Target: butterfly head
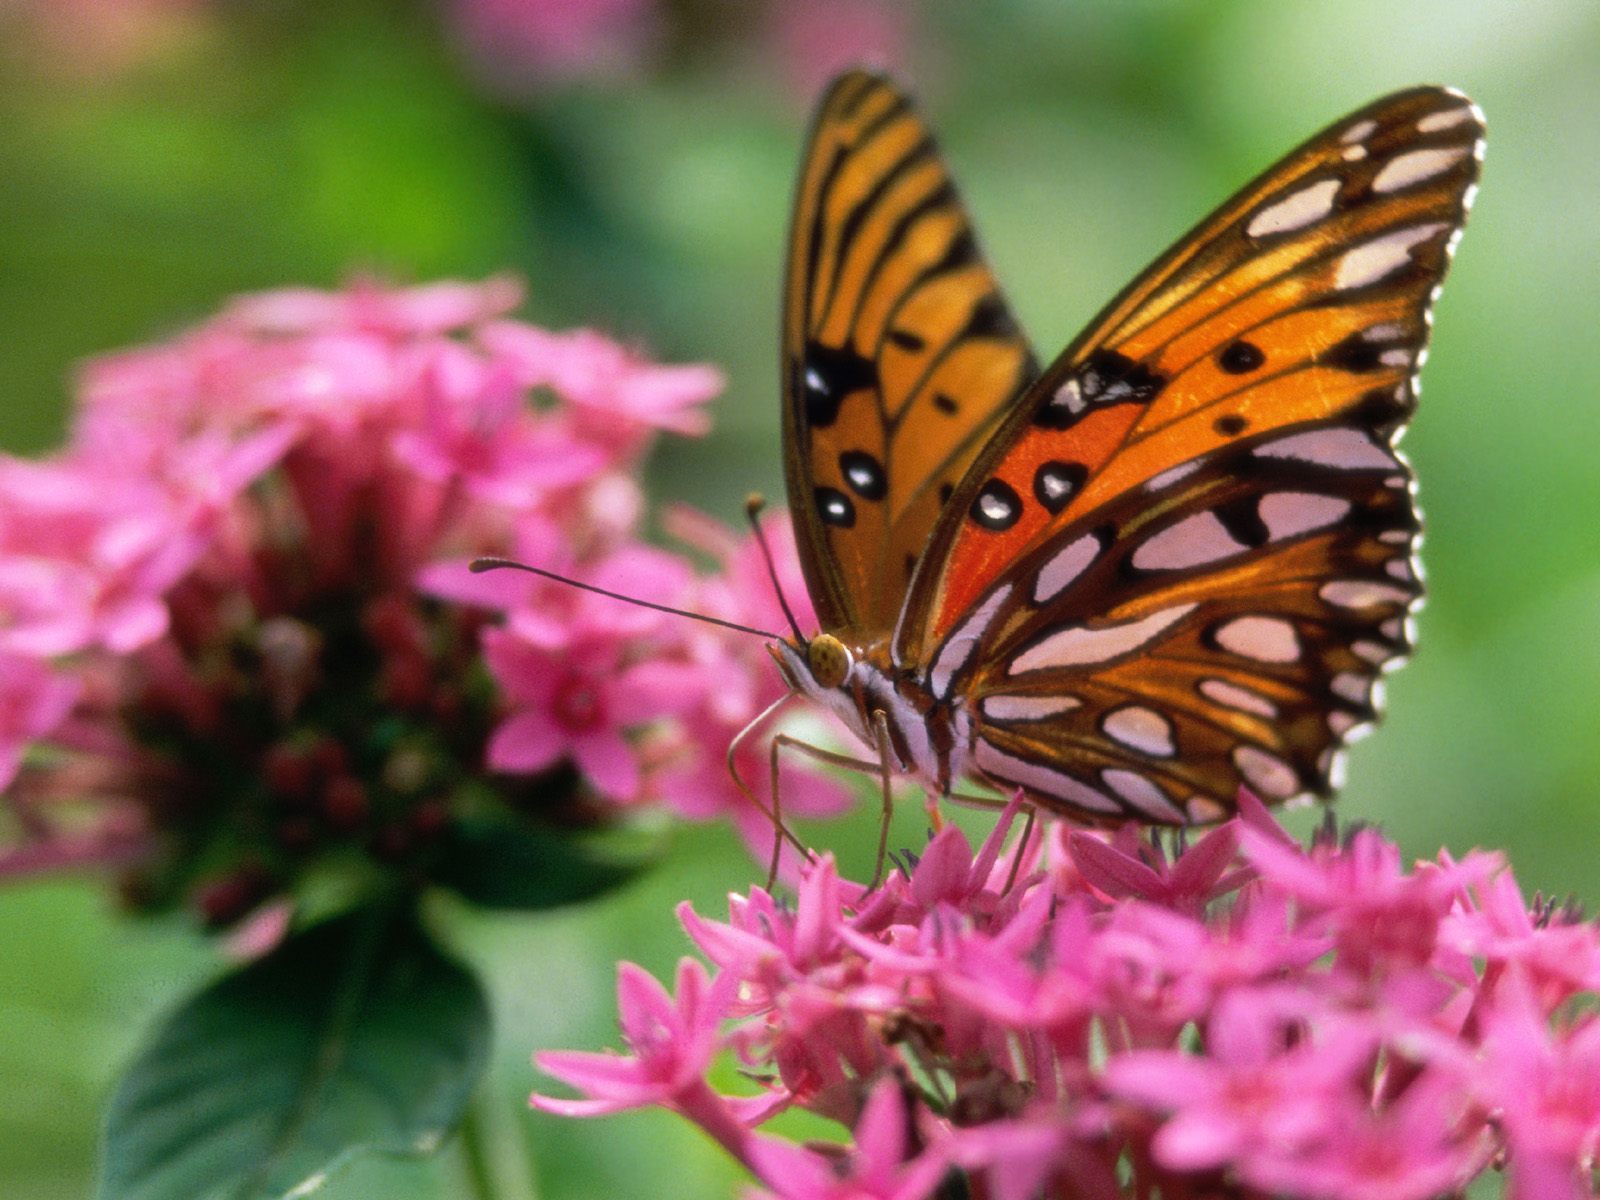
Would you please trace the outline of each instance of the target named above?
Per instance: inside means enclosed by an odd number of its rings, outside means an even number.
[[[841,686],[848,677],[853,665],[853,657],[850,651],[839,639],[827,634],[819,634],[806,644],[806,662],[812,677],[821,688],[833,688]]]
[[[839,688],[846,682],[854,665],[854,655],[844,643],[832,635],[822,633],[804,641],[786,638],[770,644],[769,648],[787,682],[794,690],[808,694]]]

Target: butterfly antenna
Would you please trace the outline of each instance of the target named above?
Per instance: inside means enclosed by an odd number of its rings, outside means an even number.
[[[758,518],[766,503],[764,496],[758,493],[751,493],[745,501],[745,512],[762,554],[773,587],[782,611],[799,643],[803,646],[807,641],[788,603],[779,580],[772,551]]]
[[[777,641],[779,635],[772,632],[692,611],[672,607],[609,590],[544,569],[513,560],[494,557],[480,557],[470,562],[469,569],[474,573],[479,574],[498,569],[511,569],[525,572],[576,588],[642,607],[669,614],[688,618]]]

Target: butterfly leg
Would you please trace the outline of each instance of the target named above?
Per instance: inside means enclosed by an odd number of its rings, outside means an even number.
[[[770,755],[771,775],[775,815],[778,808],[779,778],[779,756],[782,749],[791,748],[814,760],[883,779],[887,806],[890,760],[885,753],[877,763],[827,750],[787,734],[779,733],[772,738]],[[775,846],[768,882],[769,889],[776,878],[779,849]],[[785,835],[808,860],[813,856],[785,829]],[[885,722],[882,734],[883,744],[887,747],[887,727]],[[887,824],[880,833],[880,842],[887,837]]]
[[[1001,811],[1007,806],[1007,802],[999,797],[957,792],[948,792],[941,798],[959,807],[995,812]]]
[[[887,844],[893,810],[890,747],[887,713],[880,709],[872,712],[872,721],[879,761],[879,772],[881,784],[881,819],[873,874],[868,887],[869,892],[876,890],[882,880],[887,851]]]
[[[778,809],[779,799],[776,783],[776,766],[773,773],[773,804],[771,810],[760,800],[738,772],[736,761],[737,754],[749,737],[792,698],[792,693],[776,700],[751,721],[731,739],[725,758],[726,769],[738,789],[754,807],[772,822],[774,830],[774,843],[771,873],[768,882],[769,890],[775,878],[782,841],[786,840],[805,858],[810,858],[810,852],[783,823]]]
[[[1024,856],[1034,832],[1038,814],[1037,808],[1028,806],[1023,832],[1017,844],[1002,894],[1008,894],[1016,883]]]

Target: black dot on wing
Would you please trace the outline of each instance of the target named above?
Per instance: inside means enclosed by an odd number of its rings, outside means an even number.
[[[934,395],[933,404],[938,411],[946,415],[956,415],[959,411],[959,406],[956,401],[945,393],[940,392]]]
[[[877,373],[872,363],[848,347],[835,347],[813,342],[807,344],[802,360],[796,366],[798,377],[797,393],[803,407],[806,424],[810,428],[829,427],[836,421],[844,399],[855,391],[877,388]]]
[[[947,504],[953,495],[954,487],[950,482],[945,482],[940,484],[938,491],[938,497],[941,505]]]
[[[857,450],[843,452],[839,458],[839,465],[842,476],[852,490],[859,496],[867,500],[878,501],[883,499],[887,491],[887,481],[883,467],[871,454]]]
[[[814,494],[815,504],[822,521],[826,524],[841,528],[851,528],[855,524],[856,516],[854,504],[843,492],[827,487],[817,487]]]
[[[1265,544],[1270,538],[1269,528],[1259,514],[1257,497],[1245,496],[1215,506],[1212,510],[1217,519],[1232,537],[1244,546],[1254,548]]]
[[[1034,497],[1053,516],[1063,510],[1081,487],[1087,476],[1087,468],[1081,464],[1050,460],[1041,464],[1035,472],[1033,483]]]
[[[1218,365],[1224,371],[1231,374],[1245,374],[1260,368],[1265,363],[1265,355],[1258,346],[1246,340],[1240,339],[1231,343],[1222,350],[1218,357]]]
[[[998,532],[1007,530],[1017,523],[1022,513],[1022,503],[1018,494],[1009,484],[997,478],[991,478],[980,490],[974,500],[970,512],[971,519],[983,529]]]
[[[1248,427],[1249,423],[1247,419],[1237,414],[1228,414],[1217,418],[1213,423],[1215,431],[1225,436],[1235,436],[1241,433]]]
[[[908,330],[892,329],[886,335],[888,341],[899,348],[912,353],[919,352],[925,348],[927,342],[919,335]]]
[[[1367,339],[1359,332],[1348,336],[1325,352],[1321,357],[1322,363],[1355,373],[1366,373],[1378,370],[1384,366],[1380,356],[1390,347]]]
[[[1416,406],[1409,388],[1403,385],[1392,388],[1378,388],[1365,393],[1349,413],[1347,419],[1350,423],[1379,430],[1386,433],[1405,421]]]
[[[1149,402],[1161,391],[1167,381],[1165,377],[1144,364],[1133,360],[1115,350],[1103,349],[1093,353],[1085,363],[1081,377],[1084,399],[1092,403]]]

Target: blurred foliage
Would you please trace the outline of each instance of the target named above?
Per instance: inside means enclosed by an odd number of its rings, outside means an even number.
[[[1422,409],[1406,446],[1421,475],[1431,599],[1420,621],[1421,654],[1390,687],[1390,718],[1353,756],[1341,813],[1384,822],[1414,854],[1481,844],[1506,849],[1526,883],[1600,904],[1590,864],[1600,843],[1600,470],[1600,342],[1600,219],[1600,10],[1589,0],[1308,0],[908,2],[910,38],[893,65],[925,100],[1012,300],[1047,356],[1168,242],[1252,173],[1314,129],[1385,90],[1417,82],[1451,82],[1477,98],[1491,122],[1484,188],[1440,307]],[[492,91],[445,34],[438,10],[369,0],[234,0],[187,8],[182,34],[115,70],[82,62],[71,44],[8,38],[0,73],[0,365],[0,444],[31,451],[58,436],[75,359],[175,328],[235,291],[295,282],[325,285],[362,270],[405,280],[517,270],[531,280],[530,317],[554,324],[596,323],[637,339],[665,358],[715,360],[731,374],[714,437],[659,454],[652,491],[731,515],[752,486],[779,492],[775,352],[779,274],[791,181],[808,108],[782,43],[709,0],[662,8],[667,37],[635,68],[513,93]],[[733,1195],[738,1177],[712,1145],[660,1113],[578,1124],[525,1113],[531,1049],[614,1044],[613,961],[625,956],[663,974],[686,946],[671,911],[685,897],[712,914],[759,872],[726,829],[680,830],[661,869],[594,905],[531,920],[442,906],[437,915],[489,980],[497,1027],[490,1086],[477,1103],[500,1198]],[[192,931],[176,922],[120,923],[94,886],[54,882],[0,894],[0,1192],[10,1200],[64,1200],[88,1192],[99,1111],[139,1028],[220,968]],[[447,1153],[420,1170],[360,1165],[325,1189],[335,1199],[469,1195],[463,1159]],[[818,833],[864,871],[874,830],[861,818]],[[898,845],[919,843],[919,816],[904,812],[893,831]]]

